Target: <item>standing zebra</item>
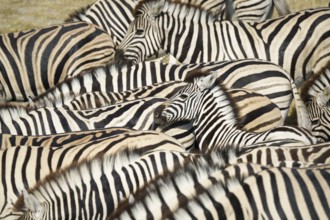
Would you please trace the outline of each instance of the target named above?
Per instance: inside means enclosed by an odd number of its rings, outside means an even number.
[[[72,13],[66,21],[82,21],[96,25],[107,32],[112,38],[115,45],[118,46],[121,42],[125,35],[130,23],[134,20],[134,8],[142,2],[141,0],[97,0],[93,4]],[[274,4],[280,15],[288,14],[290,12],[285,0],[231,0],[227,1],[223,0],[183,0],[182,2],[198,6],[214,14],[221,19],[229,19],[233,17],[240,20],[255,21],[262,21],[272,16],[273,8]],[[229,5],[226,8],[225,4]]]
[[[222,148],[228,145],[234,146],[245,146],[265,141],[271,140],[292,139],[310,144],[316,143],[316,138],[303,128],[286,126],[280,127],[261,133],[252,133],[243,131],[238,128],[237,124],[235,104],[227,92],[223,84],[216,80],[215,74],[210,74],[205,76],[205,72],[196,72],[196,74],[185,80],[189,83],[184,87],[173,97],[161,107],[155,111],[160,120],[167,122],[172,122],[186,120],[192,121],[196,137],[196,141],[199,149],[204,150],[214,146],[218,146]]]
[[[310,121],[311,119],[311,130],[314,136],[321,142],[325,142],[330,141],[330,107],[329,103],[330,97],[330,76],[329,63],[328,65],[311,77],[304,85],[301,91],[302,98],[305,103],[309,116]]]
[[[166,0],[154,1],[145,1],[136,8],[134,16],[135,20],[131,24],[121,44],[116,48],[115,61],[120,62],[138,63],[162,49],[176,58],[183,63],[190,63],[251,58],[257,58],[270,61],[283,67],[292,77],[297,84],[308,77],[313,71],[317,72],[321,68],[329,61],[330,45],[329,31],[330,23],[330,8],[324,8],[312,9],[294,13],[282,17],[261,22],[227,21],[220,21],[211,14],[204,10],[184,4],[174,3]]]
[[[0,35],[0,101],[27,101],[29,97],[34,97],[44,92],[58,83],[83,71],[92,67],[103,65],[113,59],[114,46],[112,40],[109,35],[102,30],[91,24],[83,22],[72,22],[64,24],[52,26],[13,33],[4,34]]]
[[[0,186],[0,218],[8,219],[6,217],[10,212],[9,208],[23,190],[34,186],[38,181],[43,179],[49,174],[57,175],[56,171],[64,168],[68,166],[76,166],[75,162],[84,162],[100,155],[107,157],[119,154],[118,152],[134,152],[127,155],[123,154],[120,160],[111,161],[109,169],[105,169],[111,174],[111,170],[116,166],[120,167],[126,163],[133,161],[149,152],[175,151],[177,153],[170,154],[162,153],[150,155],[145,159],[149,161],[140,161],[141,167],[144,170],[144,162],[148,162],[150,167],[150,175],[155,176],[168,166],[170,168],[175,161],[183,161],[185,154],[179,155],[179,152],[183,153],[185,151],[177,141],[164,134],[152,131],[130,131],[125,133],[114,135],[110,137],[96,140],[82,144],[63,147],[16,146],[0,151],[1,164],[0,175],[1,173]],[[134,178],[138,181],[143,181],[142,175],[140,180],[139,177],[132,177],[132,183]],[[120,177],[114,174],[114,179]],[[117,184],[114,189],[119,189]]]
[[[268,61],[264,61],[256,59],[243,59],[238,60],[214,62],[195,64],[178,65],[174,64],[164,64],[157,62],[144,62],[134,65],[129,68],[125,68],[111,64],[104,67],[95,68],[77,76],[66,80],[43,94],[35,98],[31,104],[32,107],[55,106],[59,107],[68,104],[72,99],[85,93],[100,91],[103,92],[122,92],[127,90],[138,89],[134,91],[139,94],[140,87],[148,85],[149,95],[156,96],[163,93],[162,99],[175,94],[174,93],[181,85],[176,83],[178,88],[174,88],[173,82],[166,82],[157,86],[152,84],[168,81],[182,80],[189,74],[195,70],[200,69],[217,72],[217,77],[230,88],[240,88],[251,90],[266,96],[280,108],[283,119],[286,119],[292,98],[292,96],[297,108],[299,126],[303,126],[305,117],[300,115],[303,111],[301,107],[302,104],[296,87],[289,75],[279,66]],[[168,86],[172,87],[173,91],[167,89]],[[130,92],[123,94],[126,98]]]

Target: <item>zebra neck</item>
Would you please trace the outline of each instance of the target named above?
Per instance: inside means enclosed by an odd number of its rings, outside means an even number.
[[[218,86],[215,86],[201,98],[201,108],[197,112],[197,116],[193,123],[197,144],[200,149],[206,149],[213,146],[221,146],[225,147],[229,145],[232,146],[243,146],[247,144],[252,144],[260,140],[264,140],[266,136],[266,133],[252,133],[241,130],[238,126],[238,122],[236,114],[236,107],[230,96],[222,89]]]

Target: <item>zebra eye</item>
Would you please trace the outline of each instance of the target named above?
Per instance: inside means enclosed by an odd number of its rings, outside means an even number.
[[[317,118],[313,119],[311,121],[312,126],[318,126],[320,124],[320,120]]]
[[[179,98],[182,100],[186,100],[189,96],[188,95],[183,93],[184,94],[180,94]]]
[[[144,29],[138,29],[135,31],[135,35],[138,35],[139,36],[144,34]]]

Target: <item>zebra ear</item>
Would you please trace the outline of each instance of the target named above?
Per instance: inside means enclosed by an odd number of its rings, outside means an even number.
[[[24,189],[23,191],[24,203],[24,208],[29,211],[33,212],[37,212],[41,210],[42,208],[41,204],[34,195],[33,195],[29,193]]]
[[[330,87],[328,86],[329,87],[325,87],[322,93],[318,96],[317,101],[319,105],[326,106],[330,98]]]
[[[153,7],[149,9],[149,16],[154,17],[158,16],[161,13],[165,3],[165,1],[161,0],[159,1],[155,1],[156,3],[152,6]]]
[[[200,90],[202,91],[211,87],[215,82],[217,78],[217,76],[216,72],[212,72],[212,73],[208,75],[203,77],[199,77],[195,78],[195,82]]]

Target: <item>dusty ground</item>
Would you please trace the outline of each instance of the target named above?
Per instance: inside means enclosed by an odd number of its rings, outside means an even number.
[[[12,32],[36,27],[40,27],[49,25],[62,23],[68,16],[72,12],[90,4],[94,2],[94,0],[0,0],[0,33]],[[324,6],[328,6],[329,0],[287,0],[291,10],[296,11],[301,9]]]

